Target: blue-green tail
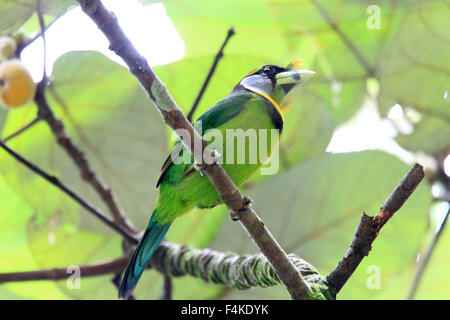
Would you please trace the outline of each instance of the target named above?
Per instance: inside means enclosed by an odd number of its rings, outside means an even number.
[[[143,236],[137,246],[129,262],[121,283],[119,290],[119,298],[127,299],[132,293],[138,281],[154,252],[167,232],[171,224],[159,224],[151,219],[147,228]]]

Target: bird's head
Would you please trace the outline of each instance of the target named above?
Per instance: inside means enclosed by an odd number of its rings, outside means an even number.
[[[280,103],[286,94],[297,85],[304,82],[315,75],[315,72],[301,69],[301,61],[295,60],[286,67],[285,68],[274,65],[265,65],[251,71],[238,83],[233,90],[233,92],[247,90],[264,96],[268,96],[273,99],[278,103]]]

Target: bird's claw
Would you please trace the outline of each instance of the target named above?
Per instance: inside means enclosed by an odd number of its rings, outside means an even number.
[[[195,163],[194,164],[194,168],[199,171],[201,176],[204,176],[204,171],[209,167],[215,166],[218,162],[217,161],[221,156],[221,154],[215,150],[213,149],[211,153],[211,159],[213,159],[212,163],[209,164],[208,161],[212,161],[209,159],[205,159],[207,160],[206,162],[201,164]]]
[[[209,165],[203,165],[203,166],[199,164],[196,163],[195,162],[194,167],[198,172],[199,170],[200,175],[203,176],[204,176],[204,172],[208,166]]]
[[[253,202],[253,200],[246,196],[244,196],[244,203],[243,201],[244,206],[240,209],[237,210],[238,213],[241,213],[246,211],[252,206]],[[233,213],[232,212],[231,217],[232,221],[237,221],[241,219],[242,217],[241,215],[237,215]]]
[[[246,196],[244,196],[244,204],[246,208],[251,207],[253,204],[253,200],[250,198]]]
[[[201,166],[197,164],[194,165],[196,169],[196,171],[197,169],[202,177],[205,175],[205,170],[209,167],[211,167],[217,164],[216,163],[215,161],[213,164],[207,165],[209,164]]]

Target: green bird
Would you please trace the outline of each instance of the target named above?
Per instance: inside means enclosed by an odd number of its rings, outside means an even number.
[[[213,140],[210,146],[215,146],[213,150],[221,149],[220,158],[223,167],[235,184],[239,187],[253,174],[260,168],[275,146],[270,141],[275,128],[280,134],[283,128],[284,116],[279,106],[286,95],[293,87],[313,76],[315,72],[307,70],[300,70],[301,63],[297,60],[292,62],[285,68],[273,65],[266,65],[253,70],[246,75],[233,89],[230,94],[204,113],[193,123],[194,127],[203,137],[207,141]],[[203,208],[210,208],[220,203],[219,195],[209,180],[195,164],[193,158],[179,141],[173,147],[171,154],[163,164],[161,174],[157,182],[159,193],[157,204],[153,212],[148,225],[129,262],[119,289],[119,297],[127,299],[132,293],[149,260],[175,219],[196,207]],[[228,149],[228,142],[239,140],[239,134],[234,136],[227,134],[231,132],[249,136],[249,129],[258,132],[266,130],[266,143],[260,135],[256,135],[257,143],[252,142],[244,136],[244,144],[237,145],[232,144]],[[217,139],[217,134],[222,134],[222,139]],[[263,148],[267,149],[265,154],[261,156]],[[278,143],[279,133],[276,137]],[[212,132],[213,136],[207,136]]]

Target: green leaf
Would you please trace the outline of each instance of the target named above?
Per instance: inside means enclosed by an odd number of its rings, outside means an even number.
[[[380,94],[379,99],[381,114],[386,115],[390,108],[396,103],[414,110],[421,114],[421,119],[415,126],[413,134],[401,135],[396,140],[404,147],[413,151],[422,151],[433,153],[444,149],[450,145],[450,98],[448,98],[448,92],[450,88],[450,71],[447,64],[450,59],[450,39],[446,30],[450,29],[450,14],[444,3],[430,1],[416,6],[404,20],[389,51],[386,55],[380,69]]]
[[[0,180],[0,191],[2,202],[0,209],[0,224],[2,228],[0,235],[0,260],[2,261],[0,268],[0,273],[27,271],[38,269],[39,267],[28,247],[29,241],[27,234],[27,226],[29,219],[33,216],[34,212],[33,208],[22,201],[21,197],[12,189],[6,184],[2,176]],[[0,293],[1,297],[7,299],[16,299],[20,298],[33,299],[40,299],[44,297],[51,299],[65,299],[66,297],[53,282],[37,282],[7,283],[3,284]]]
[[[450,124],[449,119],[442,118],[438,116],[434,116],[422,115],[421,121],[415,125],[414,130],[411,134],[402,134],[396,137],[396,141],[403,147],[411,151],[420,151],[432,154],[443,150],[450,145],[449,139],[450,135]]]

